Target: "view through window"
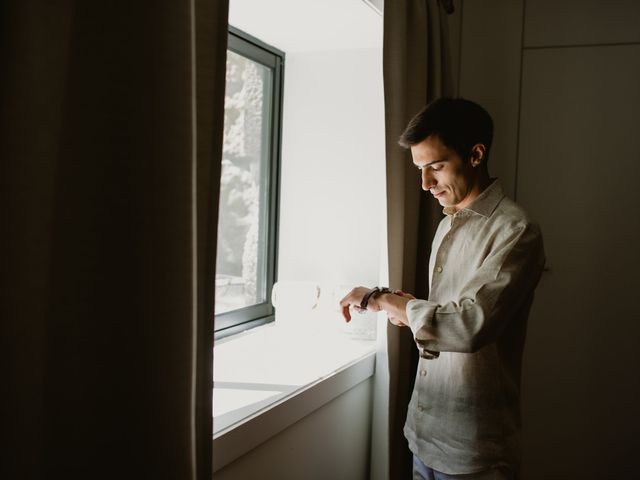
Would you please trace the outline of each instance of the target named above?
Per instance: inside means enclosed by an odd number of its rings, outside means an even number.
[[[275,275],[276,210],[279,156],[280,113],[283,54],[242,32],[232,29],[229,35],[229,49],[227,53],[224,136],[219,213],[216,278],[216,332],[227,334],[268,321],[274,316],[269,297]]]

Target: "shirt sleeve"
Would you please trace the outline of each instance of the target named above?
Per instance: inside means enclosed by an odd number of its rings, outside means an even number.
[[[458,299],[441,305],[432,301],[415,299],[408,302],[406,308],[407,318],[415,339],[422,352],[438,352],[442,351],[463,352],[473,352],[496,340],[507,323],[529,300],[538,282],[544,266],[545,259],[541,234],[537,225],[529,223],[520,225],[495,244],[481,265],[473,274],[462,288]]]

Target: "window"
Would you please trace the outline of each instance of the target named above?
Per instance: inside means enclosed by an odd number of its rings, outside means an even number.
[[[277,211],[283,69],[283,53],[230,26],[227,56],[224,135],[217,248],[215,324],[218,338],[273,320],[274,312],[269,299],[276,274]]]

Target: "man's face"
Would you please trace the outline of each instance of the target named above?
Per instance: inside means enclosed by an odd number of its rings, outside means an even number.
[[[443,207],[453,207],[457,211],[467,206],[474,199],[473,188],[475,183],[474,169],[470,161],[464,161],[456,151],[446,147],[438,137],[431,135],[420,143],[410,147],[414,164],[421,170],[422,178],[422,189],[431,193]]]

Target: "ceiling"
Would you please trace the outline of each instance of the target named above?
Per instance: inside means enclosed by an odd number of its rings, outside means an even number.
[[[362,0],[230,0],[229,24],[287,53],[292,52],[317,51],[374,48],[382,48],[382,16]]]

